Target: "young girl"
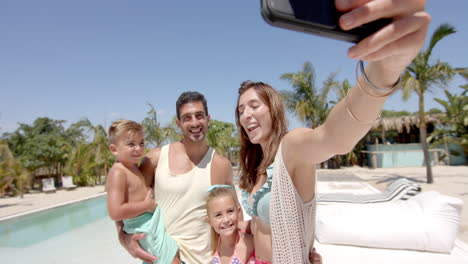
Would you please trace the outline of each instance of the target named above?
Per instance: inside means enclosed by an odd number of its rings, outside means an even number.
[[[263,264],[267,262],[262,262],[255,258],[253,235],[241,231],[241,229],[249,230],[250,221],[241,223],[246,225],[242,228],[239,228],[239,216],[241,212],[239,205],[236,201],[235,191],[233,186],[225,185],[212,185],[209,190],[209,194],[207,200],[207,215],[206,219],[212,228],[212,233],[211,244],[213,256],[211,264]],[[315,264],[322,264],[322,257],[313,249],[309,256],[310,263]]]
[[[241,231],[238,227],[239,217],[241,210],[236,201],[235,191],[232,186],[226,185],[215,185],[210,188],[207,200],[207,215],[206,219],[208,223],[212,228],[212,239],[211,244],[213,252],[212,264],[240,264],[255,263],[254,258],[254,245],[252,236]]]

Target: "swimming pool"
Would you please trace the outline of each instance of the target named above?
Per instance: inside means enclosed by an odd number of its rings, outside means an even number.
[[[61,205],[34,213],[17,216],[0,221],[0,254],[2,263],[85,263],[142,263],[127,254],[125,250],[119,245],[114,222],[107,217],[106,206],[106,195],[102,194],[90,198]]]

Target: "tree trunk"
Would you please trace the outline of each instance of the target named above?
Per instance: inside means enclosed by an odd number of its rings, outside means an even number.
[[[57,177],[58,181],[63,184],[63,180],[62,176],[63,176],[61,172],[62,171],[61,168],[60,163],[57,163],[56,169]]]
[[[450,154],[448,146],[447,137],[444,133],[444,143],[446,156],[446,160],[447,164],[445,165],[451,165],[450,162]]]
[[[426,125],[424,107],[424,94],[420,94],[419,99],[419,107],[420,127],[419,126],[420,134],[420,143],[421,141],[424,157],[424,161],[426,168],[427,179],[427,183],[433,183],[433,178],[431,165],[430,160],[430,154],[428,149],[428,145],[426,140],[427,136],[427,132]]]

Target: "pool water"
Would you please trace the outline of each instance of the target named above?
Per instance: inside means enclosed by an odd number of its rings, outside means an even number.
[[[100,196],[64,205],[35,213],[24,215],[6,220],[0,221],[0,249],[1,263],[61,263],[140,263],[142,262],[132,258],[119,244],[114,222],[107,215],[105,194]]]
[[[17,247],[26,247],[77,228],[85,224],[90,223],[107,216],[106,209],[105,194],[95,198],[89,199],[42,211],[32,214],[25,215],[4,221],[0,221],[0,246]]]

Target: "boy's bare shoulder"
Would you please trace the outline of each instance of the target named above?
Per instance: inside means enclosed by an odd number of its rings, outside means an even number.
[[[120,163],[114,163],[114,164],[109,171],[108,176],[109,180],[111,178],[122,177],[126,177],[139,176],[133,172],[131,172],[133,171]]]
[[[107,176],[106,185],[108,190],[114,188],[121,188],[117,186],[123,186],[123,184],[127,185],[127,179],[129,171],[129,170],[125,168],[122,164],[118,163],[114,163],[114,164],[109,171],[108,175]]]
[[[121,164],[117,162],[115,162],[110,169],[108,173],[108,176],[121,173],[124,172],[124,166]]]

